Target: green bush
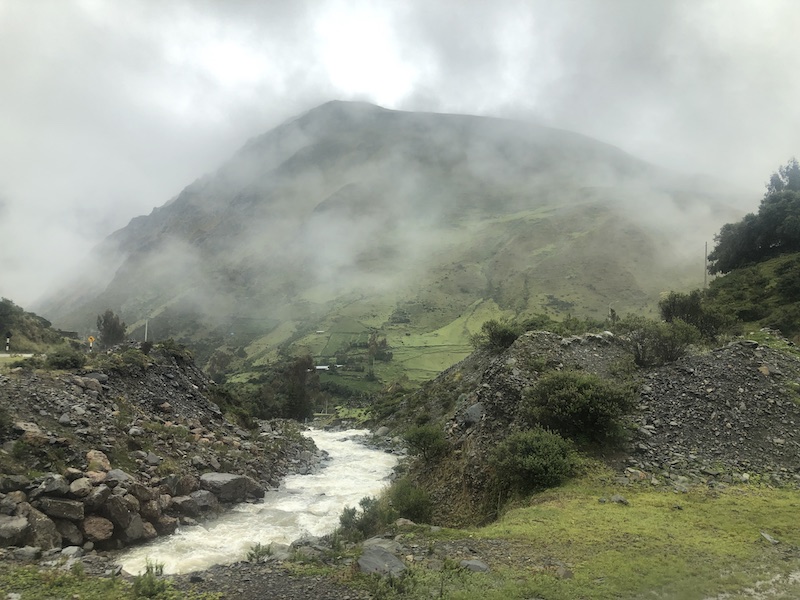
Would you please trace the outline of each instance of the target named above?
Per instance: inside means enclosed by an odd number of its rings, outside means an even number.
[[[703,338],[713,340],[722,332],[731,328],[734,323],[734,318],[719,311],[706,306],[703,293],[699,290],[694,290],[687,294],[672,292],[666,297],[659,301],[659,308],[662,319],[668,323],[674,323],[678,321],[682,321],[697,328]]]
[[[163,574],[164,565],[160,563],[153,563],[148,559],[146,562],[145,573],[137,575],[133,581],[132,588],[136,598],[154,598],[166,592],[170,586],[167,581],[161,578]]]
[[[383,528],[394,521],[397,517],[395,510],[386,503],[372,497],[363,497],[359,503],[361,511],[353,507],[345,507],[340,516],[340,523],[339,534],[346,539],[356,542],[366,539],[375,535]]]
[[[48,353],[45,363],[48,368],[55,369],[75,369],[82,368],[86,361],[86,356],[82,353],[65,346],[61,346]]]
[[[431,501],[426,491],[416,486],[407,478],[401,478],[394,482],[388,493],[389,501],[391,506],[400,516],[416,522],[424,523],[430,521],[431,511]]]
[[[448,443],[441,428],[434,424],[427,424],[410,427],[404,434],[404,438],[412,455],[421,456],[426,461],[431,460],[443,454],[448,449]]]
[[[566,436],[592,442],[603,442],[618,438],[621,430],[621,418],[634,408],[636,396],[630,385],[612,382],[591,374],[574,371],[554,371],[543,375],[534,389],[524,397],[522,408],[523,417],[531,426],[538,425],[553,429]]]
[[[504,320],[499,321],[493,319],[483,323],[480,332],[475,334],[471,337],[471,342],[474,347],[479,348],[484,348],[497,353],[501,352],[512,345],[519,336],[521,332],[521,328],[510,321]]]
[[[249,562],[261,562],[265,558],[273,555],[272,543],[264,544],[258,542],[249,549],[246,556],[246,560]]]
[[[495,470],[500,483],[514,491],[525,492],[559,485],[575,472],[577,460],[573,444],[556,433],[538,427],[533,429],[515,432],[511,434],[497,446],[490,456],[490,464]]]
[[[625,346],[632,353],[637,366],[655,366],[673,362],[683,356],[691,345],[699,341],[701,336],[697,328],[677,318],[672,323],[658,322],[642,317],[628,316],[617,324],[614,331],[621,334],[620,338]]]

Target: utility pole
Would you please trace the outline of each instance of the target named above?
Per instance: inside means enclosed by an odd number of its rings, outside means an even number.
[[[5,349],[6,353],[8,353],[10,348],[10,338],[12,337],[12,333],[10,331],[6,332],[6,344]]]
[[[708,244],[706,240],[705,244],[704,263],[704,280],[703,289],[707,289],[707,277],[708,271],[707,267],[708,259],[708,248],[707,250]]]
[[[145,324],[144,338],[144,342],[147,342],[148,332],[148,327],[149,319],[146,319]]]

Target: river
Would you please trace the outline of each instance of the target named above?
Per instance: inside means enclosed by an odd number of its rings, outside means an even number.
[[[163,564],[165,573],[184,573],[204,569],[216,564],[225,564],[244,559],[253,544],[288,543],[305,535],[320,536],[331,532],[337,527],[342,509],[346,506],[356,507],[361,497],[377,495],[388,483],[390,474],[397,463],[397,456],[364,446],[354,438],[369,433],[365,430],[351,430],[332,432],[311,429],[307,433],[319,448],[330,456],[314,474],[287,476],[279,490],[267,492],[262,502],[238,505],[218,518],[197,526],[180,528],[175,534],[158,538],[152,542],[129,549],[120,555],[117,562],[129,573],[136,574],[144,571],[147,560]]]

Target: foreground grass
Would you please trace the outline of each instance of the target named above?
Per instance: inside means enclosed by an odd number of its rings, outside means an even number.
[[[118,578],[105,578],[85,576],[80,568],[74,568],[69,571],[50,569],[41,569],[35,566],[16,566],[0,564],[0,593],[4,599],[16,593],[19,600],[58,600],[69,599],[92,600],[134,600],[140,598],[150,598],[156,600],[219,600],[219,594],[195,594],[174,589],[169,581],[145,575],[136,578],[131,582]]]
[[[440,598],[496,600],[535,598],[550,600],[598,599],[617,600],[645,598],[686,600],[800,597],[800,528],[796,527],[800,505],[800,491],[751,485],[733,486],[720,490],[699,487],[685,494],[646,485],[636,488],[612,486],[608,474],[596,473],[561,488],[537,494],[486,527],[469,530],[448,530],[414,543],[474,548],[474,554],[490,564],[492,571],[483,575],[447,567],[438,573],[414,568],[405,581],[372,581],[369,585],[379,598]],[[622,493],[629,505],[600,500]],[[761,532],[779,541],[774,545]]]
[[[628,505],[598,501],[598,497],[609,497],[616,491],[606,488],[587,488],[579,485],[536,496],[531,506],[514,510],[492,526],[474,532],[475,536],[514,540],[529,548],[535,565],[550,558],[567,563],[574,576],[568,580],[533,572],[530,582],[536,592],[550,598],[635,598],[647,593],[656,598],[702,599],[711,594],[735,591],[764,579],[800,569],[800,556],[796,550],[800,542],[800,530],[796,526],[800,495],[796,490],[781,490],[752,486],[731,488],[718,492],[704,488],[680,495],[664,490],[624,490]],[[781,542],[773,546],[760,533],[764,532]]]

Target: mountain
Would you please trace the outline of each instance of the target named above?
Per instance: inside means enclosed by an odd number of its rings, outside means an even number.
[[[662,290],[698,287],[703,277],[703,244],[723,223],[740,215],[726,204],[731,195],[703,181],[668,172],[606,144],[572,132],[508,120],[462,115],[394,111],[363,103],[334,101],[324,104],[253,139],[216,172],[198,179],[167,203],[109,236],[98,248],[85,280],[55,294],[39,309],[61,327],[85,331],[107,307],[121,315],[133,337],[143,337],[146,321],[151,337],[175,337],[193,346],[204,359],[217,351],[250,365],[270,361],[279,349],[310,353],[323,362],[369,345],[370,333],[377,331],[392,350],[393,361],[378,366],[383,377],[425,379],[469,354],[468,338],[488,317],[525,317],[538,313],[603,317],[611,307],[618,312],[651,310]]]

